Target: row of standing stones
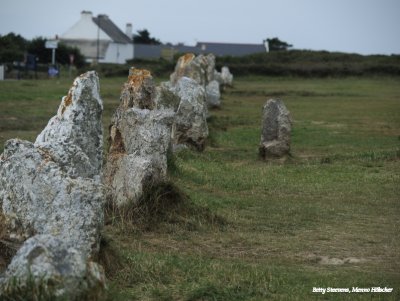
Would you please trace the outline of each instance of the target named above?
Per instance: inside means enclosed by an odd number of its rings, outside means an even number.
[[[93,70],[77,77],[67,95],[63,99],[56,114],[33,143],[17,139],[8,140],[0,159],[0,213],[5,216],[8,239],[23,243],[6,269],[0,276],[0,296],[11,294],[16,287],[27,287],[29,281],[42,286],[54,296],[74,300],[89,296],[93,299],[100,295],[105,287],[105,277],[103,269],[95,260],[99,250],[101,230],[104,222],[104,208],[107,201],[119,208],[136,205],[148,185],[165,180],[167,173],[167,151],[189,147],[200,151],[204,149],[208,131],[207,123],[208,107],[220,107],[220,87],[231,86],[233,77],[225,66],[220,73],[215,70],[215,56],[187,54],[179,59],[169,81],[156,86],[149,71],[131,68],[121,93],[120,103],[113,116],[110,127],[108,152],[106,162],[103,168],[102,101],[100,97],[98,76]],[[264,107],[263,124],[260,154],[264,157],[285,155],[289,152],[290,134],[290,115],[281,101],[269,100]]]

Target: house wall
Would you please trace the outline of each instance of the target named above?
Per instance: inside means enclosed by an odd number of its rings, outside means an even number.
[[[110,43],[107,49],[104,59],[100,59],[100,62],[105,63],[110,63],[125,64],[127,59],[132,59],[134,56],[134,51],[133,44]]]
[[[163,56],[162,55],[163,50],[171,50],[175,52],[176,53],[187,53],[189,52],[197,54],[201,53],[200,49],[196,47],[192,46],[176,45],[172,46],[164,45],[156,45],[138,44],[134,44],[134,50],[135,58],[140,59],[158,59]]]

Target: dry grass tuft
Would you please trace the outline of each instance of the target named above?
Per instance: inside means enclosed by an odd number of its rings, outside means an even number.
[[[14,256],[19,248],[20,245],[10,241],[7,232],[6,218],[5,217],[1,210],[0,211],[0,273],[3,272],[11,261]]]
[[[150,184],[137,204],[131,204],[122,208],[117,208],[110,203],[106,211],[106,224],[111,224],[118,227],[124,231],[152,231],[167,230],[178,227],[190,231],[198,229],[202,225],[226,226],[226,222],[223,218],[213,213],[208,209],[194,204],[186,194],[171,182],[167,181],[155,184]]]
[[[103,234],[101,238],[100,245],[100,250],[96,261],[102,265],[108,278],[115,276],[118,271],[122,269],[123,265],[121,256],[119,252],[115,246],[116,245],[111,238]]]

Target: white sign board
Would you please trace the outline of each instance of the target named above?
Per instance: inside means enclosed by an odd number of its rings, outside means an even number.
[[[58,41],[56,40],[47,40],[45,43],[45,48],[52,49],[56,49],[58,46]]]

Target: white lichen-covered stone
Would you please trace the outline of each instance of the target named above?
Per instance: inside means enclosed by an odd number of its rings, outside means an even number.
[[[229,68],[227,66],[223,66],[221,69],[221,79],[222,85],[228,86],[232,86],[233,82],[233,76],[230,72]]]
[[[103,181],[109,189],[109,195],[113,203],[120,207],[137,203],[148,185],[165,179],[167,171],[167,154],[171,139],[171,130],[175,114],[173,110],[160,108],[162,101],[160,91],[156,92],[151,75],[147,70],[132,69],[121,95],[121,102],[112,119],[112,123],[110,127],[110,143],[107,163],[103,177]],[[149,95],[136,93],[141,90],[152,91]],[[172,94],[167,91],[163,91],[167,93]],[[146,83],[146,87],[142,86]]]
[[[207,105],[205,101],[205,91],[203,87],[199,85],[192,79],[183,76],[177,83],[173,90],[173,92],[181,99],[176,113],[172,136],[173,144],[177,146],[184,144],[191,146],[198,150],[203,150],[205,146],[205,141],[208,136],[207,115]]]
[[[19,235],[21,239],[26,238],[34,234],[52,234],[67,240],[73,240],[77,248],[87,254],[97,250],[101,228],[103,223],[103,211],[102,188],[98,181],[88,178],[73,178],[69,177],[47,151],[36,147],[31,142],[15,139],[6,141],[5,150],[0,161],[0,196],[2,200],[2,211],[9,221],[10,232],[15,235]]]
[[[261,140],[259,150],[261,157],[265,159],[282,157],[289,154],[290,148],[291,122],[290,114],[283,102],[281,100],[269,99],[263,107],[262,127]]]
[[[53,235],[57,240],[72,245],[82,257],[87,259],[99,250],[100,232],[103,222],[103,187],[100,182],[100,177],[102,162],[102,133],[101,116],[103,107],[99,94],[99,87],[98,78],[95,72],[87,72],[76,79],[67,96],[63,98],[56,116],[52,118],[47,126],[37,138],[35,144],[17,139],[8,140],[5,145],[4,152],[0,157],[0,203],[3,214],[6,218],[9,235],[15,239],[23,240],[34,235]],[[7,283],[14,276],[19,277],[23,274],[14,274],[12,267],[18,263],[7,268],[6,277],[1,279],[2,283]],[[19,254],[20,258],[30,258],[29,254],[22,253],[30,250],[24,243]],[[64,269],[69,269],[74,267],[66,265]]]
[[[91,261],[81,252],[75,247],[71,240],[67,240],[51,235],[36,235],[26,241],[14,257],[4,276],[0,278],[0,296],[21,297],[16,295],[15,289],[21,289],[25,287],[27,291],[26,295],[33,294],[29,297],[36,298],[40,288],[48,296],[56,297],[64,300],[93,300],[101,296],[101,293],[105,287],[105,280],[103,268],[97,264]]]
[[[220,107],[221,103],[220,96],[220,86],[219,84],[215,79],[207,84],[205,91],[206,91],[206,96],[207,104],[211,107]]]
[[[106,170],[105,176],[106,182],[110,190],[112,200],[115,205],[120,208],[129,205],[136,205],[142,196],[147,186],[160,181],[165,178],[165,170],[154,162],[151,157],[139,157],[133,154],[129,155],[117,156],[113,158],[109,158],[109,165]]]
[[[63,97],[61,104],[58,110],[57,115],[50,119],[49,123],[36,139],[35,146],[39,147],[48,151],[51,156],[70,177],[84,177],[93,178],[100,174],[102,163],[103,137],[101,118],[103,108],[102,101],[99,94],[99,81],[96,73],[93,71],[83,74],[75,79],[72,87],[69,91],[67,96]]]
[[[216,70],[214,70],[214,80],[215,80],[221,85],[225,84],[224,83],[223,81],[221,72],[219,72]]]

